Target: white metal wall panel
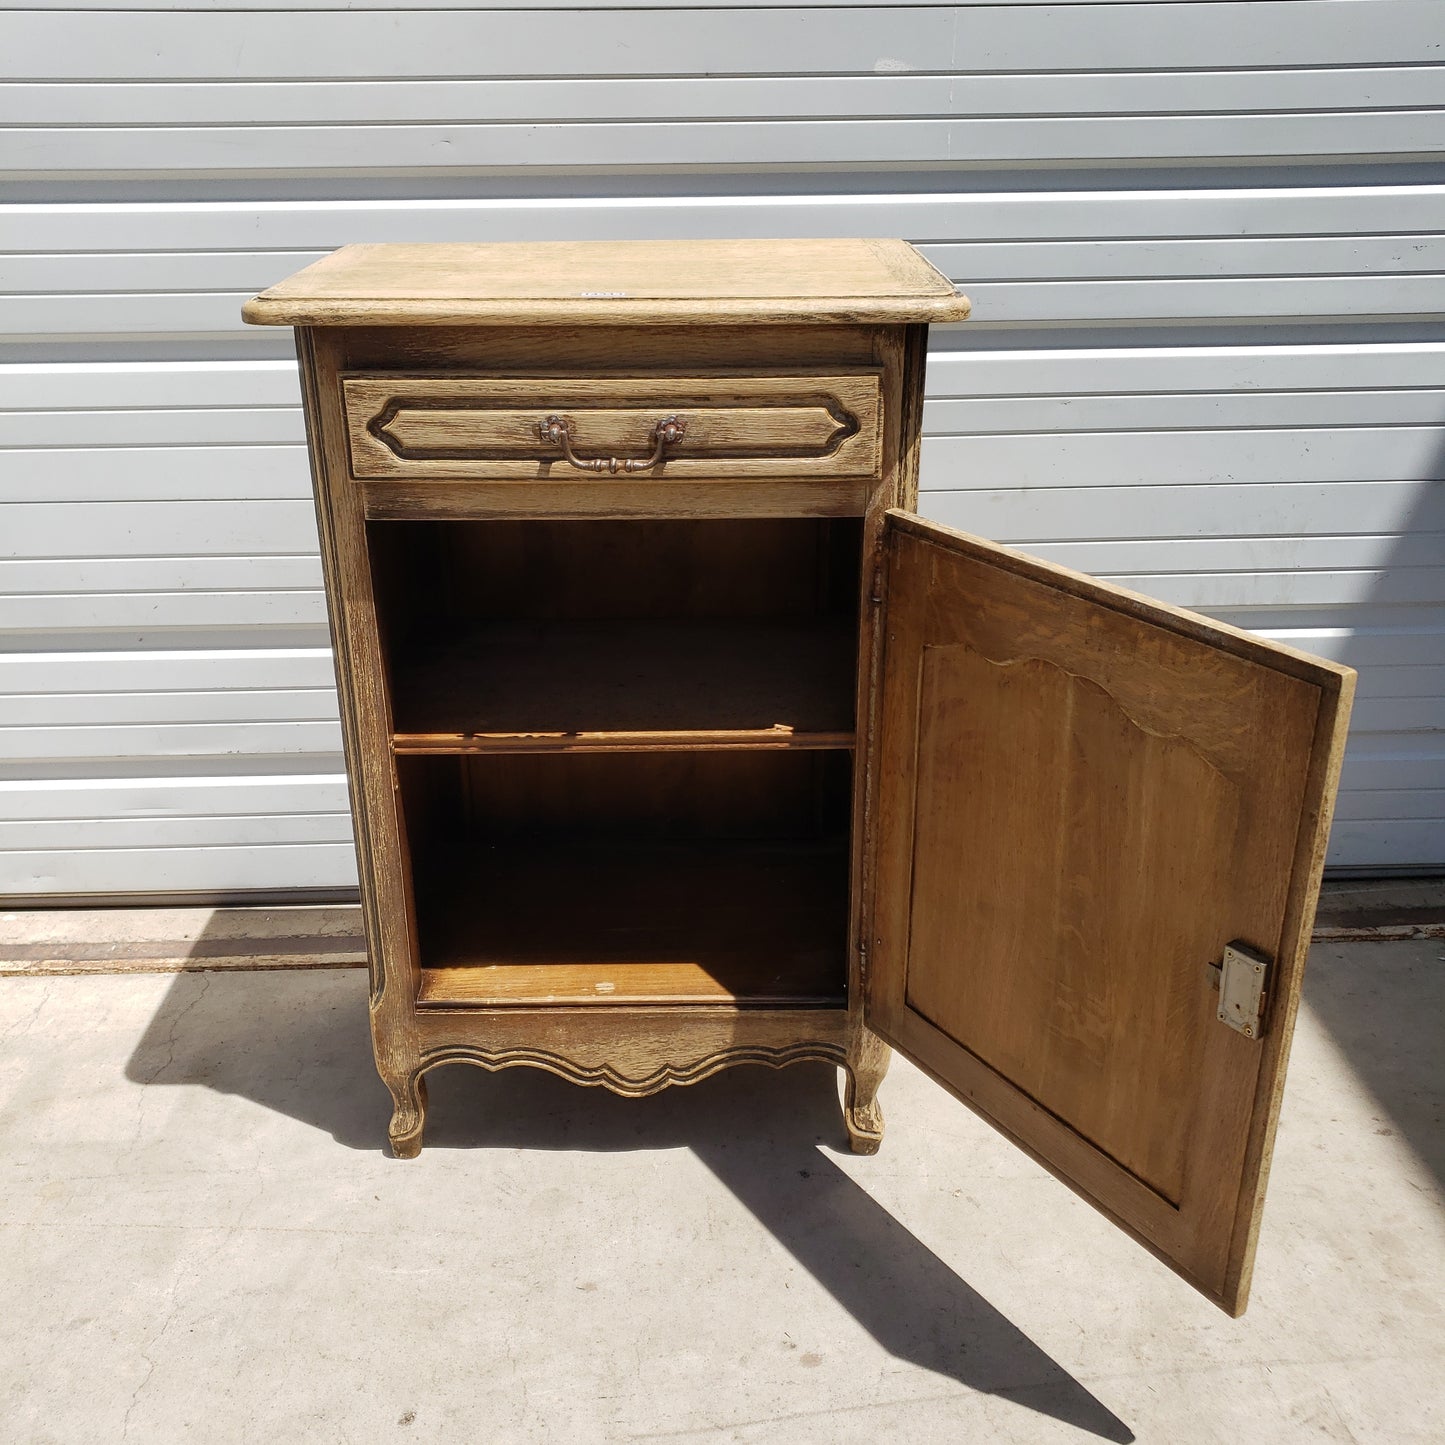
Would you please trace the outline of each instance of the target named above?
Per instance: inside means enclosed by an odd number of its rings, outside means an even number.
[[[1445,866],[1445,127],[1439,0],[1216,0],[815,5],[636,0],[623,10],[532,0],[489,9],[466,0],[193,0],[136,7],[107,0],[37,0],[0,18],[0,894],[22,895],[255,890],[348,886],[354,875],[294,365],[286,335],[240,327],[242,299],[346,241],[891,234],[914,240],[975,299],[975,320],[937,332],[930,364],[923,508],[928,514],[1352,663],[1362,677],[1331,861],[1349,867]]]

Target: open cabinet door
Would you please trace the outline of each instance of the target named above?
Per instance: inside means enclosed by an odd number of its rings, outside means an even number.
[[[882,614],[883,672],[873,735],[872,879],[864,1011],[871,1027],[1231,1313],[1242,1312],[1352,693],[1353,672],[897,511],[886,517]]]

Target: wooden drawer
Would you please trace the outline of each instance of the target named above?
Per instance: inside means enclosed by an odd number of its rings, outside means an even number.
[[[342,380],[352,474],[360,480],[581,480],[598,475],[681,480],[759,477],[871,478],[881,474],[881,370],[857,367],[826,374],[554,375],[525,377],[406,375],[351,375]]]

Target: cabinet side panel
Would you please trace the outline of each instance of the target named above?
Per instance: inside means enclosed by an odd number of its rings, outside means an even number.
[[[924,325],[909,325],[901,329],[901,386],[899,402],[899,452],[894,493],[897,499],[891,506],[910,511],[918,511],[922,429],[927,357],[928,327]]]
[[[404,1075],[414,1067],[416,1048],[414,1012],[416,970],[409,867],[390,743],[391,724],[360,498],[348,478],[335,336],[300,328],[297,337],[322,556],[333,645],[371,975],[371,1015],[378,1066],[384,1075]]]
[[[877,852],[871,841],[876,824],[876,738],[881,682],[878,626],[884,573],[882,565],[885,515],[889,508],[914,507],[917,497],[927,326],[878,327],[873,337],[873,360],[883,368],[883,421],[881,478],[864,507],[862,605],[859,634],[857,717],[858,741],[853,825],[854,855],[853,886],[854,937],[851,949],[850,1007],[857,1030],[861,1032],[873,890],[872,862]]]

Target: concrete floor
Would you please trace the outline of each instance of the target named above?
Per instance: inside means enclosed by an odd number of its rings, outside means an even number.
[[[669,1442],[1116,1441],[1445,1441],[1445,942],[1317,944],[1296,1045],[1249,1314],[1231,1322],[922,1076],[898,1061],[883,1091],[890,1133],[876,1159],[845,1153],[831,1070],[743,1071],[636,1103],[518,1069],[495,1078],[463,1067],[433,1075],[428,1149],[412,1163],[382,1153],[388,1103],[369,1062],[362,972],[346,970],[0,979],[0,1440],[18,1445],[142,1442]]]

